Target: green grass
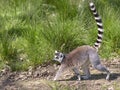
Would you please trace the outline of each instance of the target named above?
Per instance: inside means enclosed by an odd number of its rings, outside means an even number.
[[[93,45],[96,39],[97,35],[97,26],[96,26],[94,18],[89,9],[88,2],[87,0],[83,1],[75,0],[77,1],[67,0],[58,0],[60,1],[52,0],[20,0],[22,1],[16,0],[1,0],[0,7],[0,63],[0,68],[4,67],[5,63],[11,66],[12,70],[26,70],[30,66],[35,66],[48,62],[53,59],[54,50],[58,50],[67,53],[79,46],[84,44]],[[112,55],[112,53],[120,54],[120,29],[120,24],[119,26],[120,21],[119,0],[112,0],[106,1],[103,0],[99,1],[95,1],[95,6],[96,4],[97,9],[103,20],[105,31],[102,45],[100,49],[100,55],[105,58],[113,56]]]

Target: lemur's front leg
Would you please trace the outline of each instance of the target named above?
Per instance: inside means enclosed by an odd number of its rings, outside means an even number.
[[[61,65],[54,78],[54,82],[55,81],[59,78],[66,68],[66,66],[61,64]]]

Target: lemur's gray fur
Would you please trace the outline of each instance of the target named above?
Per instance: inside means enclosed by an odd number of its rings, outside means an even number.
[[[66,55],[60,52],[55,51],[55,53],[54,60],[55,60],[61,63],[61,65],[54,79],[55,80],[57,80],[61,75],[64,71],[65,69],[69,67],[70,68],[74,71],[78,78],[78,80],[81,80],[81,76],[79,72],[79,67],[81,67],[82,68],[85,75],[86,76],[83,76],[84,79],[88,79],[91,75],[89,69],[90,62],[94,68],[100,71],[105,72],[107,73],[106,80],[109,80],[110,76],[110,74],[109,70],[105,69],[107,68],[105,67],[101,64],[99,56],[97,52],[99,47],[100,47],[100,45],[102,41],[103,32],[103,28],[102,21],[96,10],[95,5],[94,7],[94,3],[91,2],[89,5],[90,5],[90,8],[93,13],[94,16],[98,27],[98,36],[97,40],[94,45],[95,46],[84,45],[77,48],[72,51]]]

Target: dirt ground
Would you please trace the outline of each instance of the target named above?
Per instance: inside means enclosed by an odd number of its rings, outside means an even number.
[[[60,66],[55,64],[53,65],[45,65],[39,66],[33,69],[31,66],[28,71],[24,72],[12,72],[7,68],[1,71],[0,76],[0,90],[120,90],[120,59],[118,58],[119,59],[115,59],[108,61],[104,61],[103,59],[102,64],[103,62],[105,66],[108,67],[111,73],[111,76],[109,81],[105,80],[106,74],[100,72],[96,70],[91,67],[90,66],[91,75],[92,75],[90,79],[89,80],[85,80],[77,81],[77,79],[74,75],[72,71],[67,70],[62,76],[59,81],[53,81],[55,74],[59,67]],[[82,73],[81,69],[80,72]]]

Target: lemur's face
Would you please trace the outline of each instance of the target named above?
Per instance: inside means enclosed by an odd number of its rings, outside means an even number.
[[[55,52],[54,59],[52,59],[61,63],[64,57],[64,54],[60,52],[56,51]]]

